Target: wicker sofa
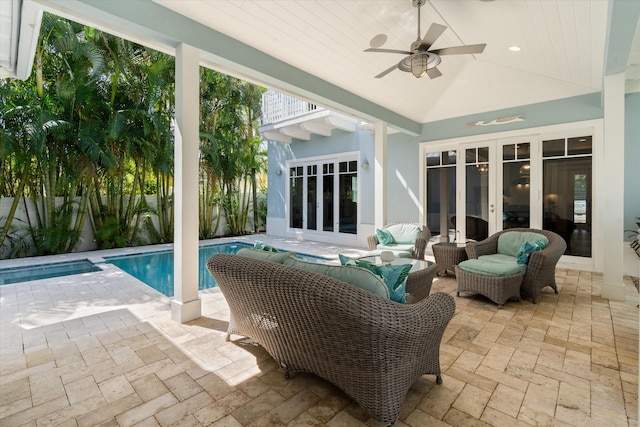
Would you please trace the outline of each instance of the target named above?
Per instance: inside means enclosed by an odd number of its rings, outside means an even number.
[[[278,263],[236,255],[217,254],[208,259],[207,266],[229,304],[231,316],[228,333],[249,337],[265,348],[284,370],[285,378],[296,372],[313,373],[336,385],[360,405],[376,420],[386,425],[393,425],[398,418],[401,406],[411,385],[424,374],[436,374],[436,383],[442,383],[439,356],[440,343],[446,326],[455,313],[454,297],[444,293],[435,293],[413,303],[399,304],[326,275]]]
[[[510,232],[531,233],[545,236],[548,240],[547,246],[543,249],[530,254],[527,267],[523,269],[518,279],[518,274],[499,277],[484,276],[463,271],[456,266],[456,277],[467,285],[462,290],[473,290],[490,298],[500,305],[512,297],[530,297],[535,305],[544,287],[549,286],[557,293],[557,286],[555,280],[555,271],[556,265],[566,249],[566,243],[561,236],[551,231],[527,228],[512,228],[498,232],[479,242],[471,242],[467,244],[466,249],[469,260],[475,260],[494,256],[498,251],[500,236]],[[500,286],[496,286],[498,281],[503,281]],[[520,284],[515,284],[516,280]]]
[[[369,235],[367,239],[370,255],[379,255],[381,251],[392,251],[398,257],[408,257],[423,260],[428,241],[431,237],[431,233],[428,227],[414,223],[404,222],[389,223],[380,229],[390,232],[389,233],[394,237],[394,242],[390,244],[381,244],[376,234]]]

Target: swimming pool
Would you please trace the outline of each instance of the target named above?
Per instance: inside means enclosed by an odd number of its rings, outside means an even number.
[[[103,258],[106,262],[114,265],[170,298],[174,295],[174,262],[172,250],[159,251]],[[198,289],[200,290],[215,287],[216,283],[209,273],[206,267],[206,262],[212,255],[220,253],[227,254],[235,254],[240,248],[250,248],[254,245],[241,242],[227,243],[203,246],[199,248]],[[323,262],[329,259],[298,253],[299,258],[317,262]]]
[[[101,269],[88,260],[82,260],[54,263],[32,265],[0,269],[0,285],[57,277],[99,271]]]

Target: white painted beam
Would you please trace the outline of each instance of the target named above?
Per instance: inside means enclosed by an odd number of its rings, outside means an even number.
[[[331,127],[327,126],[324,122],[320,123],[316,121],[307,121],[300,124],[303,129],[312,133],[327,137],[331,137]]]
[[[269,140],[281,142],[290,144],[292,142],[292,138],[289,136],[282,134],[280,131],[276,130],[271,130],[269,131],[263,131],[261,132],[264,137]]]
[[[304,140],[310,140],[311,133],[303,129],[298,125],[290,126],[279,129],[283,134],[297,139]]]
[[[357,120],[346,117],[339,117],[332,115],[325,118],[325,122],[332,127],[340,129],[344,131],[351,132],[355,132],[357,125]]]

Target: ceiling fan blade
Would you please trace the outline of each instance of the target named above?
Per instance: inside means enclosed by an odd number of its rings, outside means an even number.
[[[364,50],[364,52],[373,52],[392,53],[396,53],[400,54],[409,55],[413,53],[409,51],[404,51],[393,49],[372,48],[369,48]]]
[[[460,46],[436,49],[429,52],[441,55],[469,54],[478,54],[483,52],[487,44],[478,44],[472,45]]]
[[[397,64],[396,64],[375,76],[375,78],[381,78],[385,76],[397,68]]]
[[[436,23],[432,23],[419,46],[418,50],[422,51],[424,50],[428,50],[447,28],[447,27]]]
[[[436,68],[432,68],[427,71],[427,74],[431,80],[432,79],[442,76],[442,73]]]

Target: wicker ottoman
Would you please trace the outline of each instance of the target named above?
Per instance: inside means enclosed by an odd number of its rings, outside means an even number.
[[[520,288],[524,273],[520,273],[504,276],[487,276],[462,270],[456,265],[455,270],[458,288],[457,295],[459,298],[461,292],[467,291],[483,295],[490,299],[498,304],[498,308],[502,308],[503,304],[512,298],[520,301]]]

